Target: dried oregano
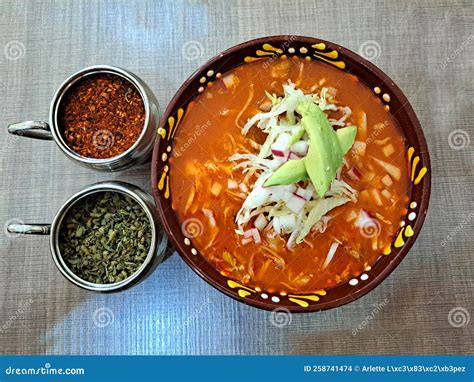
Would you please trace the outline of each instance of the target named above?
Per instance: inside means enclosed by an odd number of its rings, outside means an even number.
[[[79,277],[90,282],[100,284],[107,284],[121,281],[132,275],[143,263],[148,253],[151,243],[151,228],[149,220],[143,208],[133,199],[121,193],[115,192],[103,192],[94,194],[88,198],[78,207],[71,210],[62,222],[59,237],[59,246],[62,257],[71,271]]]

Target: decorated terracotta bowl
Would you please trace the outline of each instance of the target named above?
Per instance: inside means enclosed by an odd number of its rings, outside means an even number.
[[[313,312],[337,307],[356,300],[376,287],[394,270],[407,254],[414,243],[422,227],[429,204],[431,176],[429,153],[420,124],[406,97],[390,78],[373,64],[351,51],[336,44],[315,38],[283,35],[257,39],[240,44],[225,51],[210,60],[185,81],[171,101],[164,114],[154,149],[152,164],[152,183],[156,204],[164,227],[176,249],[185,262],[202,278],[221,292],[248,305],[266,310],[285,309],[291,312]],[[173,190],[170,185],[172,177],[186,176],[179,172],[174,173],[170,161],[176,148],[174,144],[176,134],[181,129],[190,103],[227,72],[241,65],[262,60],[290,59],[297,56],[307,61],[317,61],[352,75],[364,84],[390,113],[404,138],[408,188],[406,204],[402,217],[396,226],[396,232],[390,245],[383,250],[373,264],[355,277],[350,277],[333,286],[310,293],[289,293],[257,288],[219,272],[200,252],[193,237],[183,230],[175,210],[172,209]],[[212,134],[221,134],[218,126],[212,125]]]

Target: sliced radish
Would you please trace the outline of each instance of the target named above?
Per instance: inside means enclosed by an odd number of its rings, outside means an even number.
[[[291,160],[299,160],[300,158],[297,154],[293,152],[289,152],[288,158],[286,159]]]
[[[288,157],[289,150],[289,144],[291,137],[290,135],[286,133],[281,133],[271,147],[271,149],[272,153],[276,156],[284,157]]]
[[[288,150],[281,150],[272,148],[271,150],[273,155],[277,157],[287,158],[288,156]]]

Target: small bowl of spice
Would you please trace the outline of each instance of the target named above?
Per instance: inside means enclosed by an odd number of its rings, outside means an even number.
[[[144,162],[150,157],[159,123],[159,109],[157,100],[149,87],[139,78],[131,72],[115,67],[103,65],[85,68],[66,79],[56,92],[51,103],[50,110],[49,123],[38,121],[29,121],[10,125],[8,130],[12,134],[42,139],[53,139],[63,152],[70,158],[85,166],[98,170],[109,171],[122,170]]]
[[[167,237],[159,227],[153,201],[150,195],[133,185],[122,182],[101,182],[90,186],[73,196],[64,204],[56,215],[51,225],[25,224],[13,224],[7,227],[9,232],[16,233],[50,234],[50,247],[54,262],[63,275],[74,284],[85,289],[98,292],[112,292],[126,289],[147,277],[163,259],[167,245]]]

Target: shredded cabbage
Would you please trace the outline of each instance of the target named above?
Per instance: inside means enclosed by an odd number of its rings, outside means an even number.
[[[305,94],[292,83],[283,85],[284,97],[279,97],[265,92],[272,104],[271,111],[258,113],[247,121],[241,131],[243,135],[247,134],[251,127],[255,126],[267,134],[265,142],[261,146],[258,154],[234,154],[229,159],[237,163],[233,168],[257,177],[252,189],[246,198],[236,217],[237,233],[243,235],[244,227],[251,219],[264,213],[270,222],[267,227],[274,232],[273,222],[280,223],[273,219],[285,219],[289,216],[293,216],[291,227],[285,226],[282,234],[288,233],[287,247],[292,248],[296,244],[302,243],[307,235],[313,230],[324,232],[330,219],[326,214],[334,208],[357,199],[357,191],[340,179],[340,170],[323,198],[319,198],[312,185],[308,184],[306,190],[310,190],[311,197],[305,201],[303,208],[297,214],[287,207],[288,200],[295,197],[296,185],[263,187],[265,182],[281,164],[288,160],[272,153],[272,147],[278,139],[281,134],[290,134],[289,146],[300,140],[307,140],[299,115],[295,113],[296,106],[301,102],[312,101],[323,110],[343,110],[345,118],[335,122],[342,124],[352,111],[348,108],[342,108],[328,101],[328,88],[322,88],[320,92],[315,94]]]

